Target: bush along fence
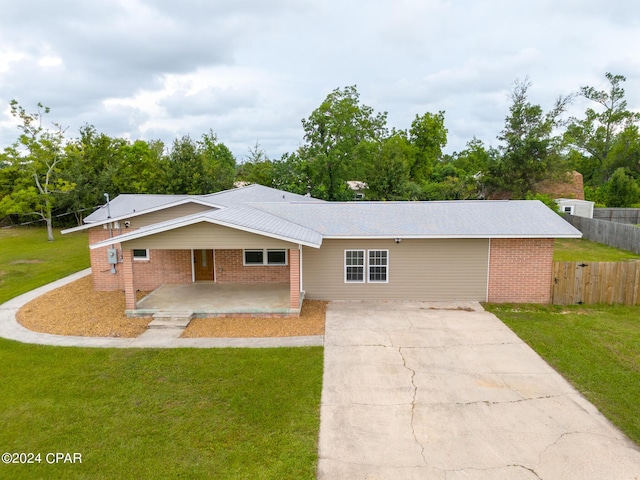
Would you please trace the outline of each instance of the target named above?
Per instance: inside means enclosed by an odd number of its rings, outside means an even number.
[[[596,208],[593,212],[593,218],[601,220],[605,220],[619,223],[636,225],[640,225],[640,208]]]
[[[632,261],[628,262],[553,262],[552,303],[561,305],[578,304],[594,304],[598,303],[636,305],[640,304],[640,261]]]
[[[631,251],[640,255],[640,228],[630,225],[608,221],[570,215],[562,213],[562,217],[583,233],[583,238],[596,242]]]

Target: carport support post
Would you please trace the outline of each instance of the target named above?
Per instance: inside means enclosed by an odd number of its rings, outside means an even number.
[[[300,310],[300,250],[296,249],[289,249],[290,284],[290,309],[295,310]]]
[[[125,297],[125,306],[126,310],[136,310],[136,298],[133,271],[133,251],[129,249],[123,249],[122,253],[123,255],[123,274]]]

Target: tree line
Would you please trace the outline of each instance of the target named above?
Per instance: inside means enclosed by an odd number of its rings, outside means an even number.
[[[545,198],[539,192],[542,181],[561,181],[574,169],[583,175],[586,199],[608,206],[631,206],[640,201],[640,114],[628,108],[623,87],[625,76],[607,73],[605,89],[585,85],[574,94],[559,97],[548,112],[529,100],[530,81],[516,81],[510,92],[510,104],[502,131],[497,134],[498,147],[488,146],[473,137],[462,151],[444,155],[448,135],[444,112],[418,114],[405,131],[387,127],[387,112],[378,112],[361,102],[356,85],[336,89],[303,121],[304,141],[299,149],[271,160],[258,144],[249,148],[248,158],[239,163],[212,130],[195,139],[188,136],[178,138],[168,147],[159,141],[128,140],[106,136],[89,124],[81,128],[77,138],[70,138],[59,124],[44,125],[50,110],[39,103],[35,113],[29,113],[14,100],[10,105],[12,115],[20,121],[18,139],[0,154],[0,217],[6,223],[16,223],[39,217],[51,228],[55,218],[59,224],[81,223],[84,214],[104,202],[104,193],[113,197],[121,193],[204,194],[232,188],[235,182],[255,183],[328,200],[354,200],[354,192],[348,181],[359,181],[367,200],[444,200],[498,198]],[[590,102],[582,117],[566,117],[566,109],[578,95]]]

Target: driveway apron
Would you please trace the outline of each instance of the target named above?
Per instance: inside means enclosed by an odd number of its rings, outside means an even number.
[[[318,471],[318,479],[420,479],[563,480],[640,479],[640,450],[618,430],[556,372],[499,320],[476,303],[456,304],[409,302],[331,302],[327,312]]]

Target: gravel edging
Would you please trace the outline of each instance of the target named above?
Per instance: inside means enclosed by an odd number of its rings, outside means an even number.
[[[120,291],[110,292],[94,292],[90,275],[84,277],[45,293],[27,303],[17,312],[16,317],[19,323],[30,331],[56,335],[85,337],[135,338],[146,331],[147,324],[153,319],[149,317],[131,318],[125,315],[124,293]],[[181,338],[249,338],[315,336],[324,334],[325,311],[327,302],[305,300],[300,317],[271,318],[259,317],[230,317],[194,319],[183,334]]]

